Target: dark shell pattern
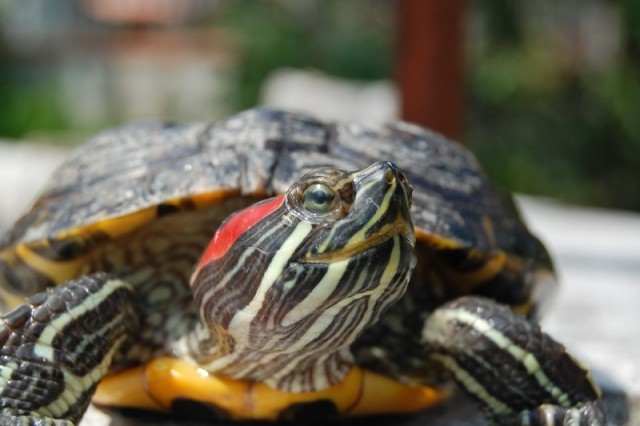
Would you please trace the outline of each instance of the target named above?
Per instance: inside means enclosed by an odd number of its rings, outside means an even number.
[[[362,123],[324,123],[308,116],[267,109],[256,109],[239,114],[217,124],[181,124],[153,121],[134,124],[103,132],[77,149],[53,177],[36,205],[2,240],[0,249],[16,243],[36,241],[110,217],[119,216],[175,199],[187,199],[192,195],[220,191],[238,192],[248,195],[276,194],[284,192],[291,182],[312,168],[327,166],[353,170],[382,159],[394,162],[406,173],[413,187],[412,217],[419,237],[436,236],[462,248],[472,248],[488,253],[496,247],[526,256],[540,247],[518,219],[513,207],[492,188],[473,155],[461,146],[437,134],[407,123],[399,122],[388,124]],[[491,223],[491,232],[487,232],[486,221]]]

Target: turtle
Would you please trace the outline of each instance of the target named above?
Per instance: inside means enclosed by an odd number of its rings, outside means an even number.
[[[181,123],[150,119],[101,132],[75,150],[55,174],[31,209],[5,234],[0,244],[0,293],[3,315],[0,325],[0,411],[3,424],[76,424],[90,404],[156,411],[160,413],[198,411],[210,419],[271,420],[417,413],[448,399],[461,389],[475,399],[489,420],[497,424],[557,425],[605,423],[599,389],[588,370],[536,324],[544,305],[557,286],[552,264],[544,245],[527,229],[512,200],[494,187],[469,149],[438,134],[408,122],[326,122],[302,113],[257,107],[214,123]]]

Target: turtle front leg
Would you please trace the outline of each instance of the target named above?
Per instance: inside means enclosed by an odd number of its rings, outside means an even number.
[[[603,425],[607,423],[603,407],[599,399],[600,393],[588,370],[567,352],[565,347],[540,330],[539,326],[528,321],[508,308],[490,300],[478,297],[465,297],[446,304],[434,311],[426,321],[422,337],[430,352],[432,359],[447,369],[466,392],[481,403],[490,420],[498,424],[512,424],[549,426],[572,425]]]
[[[96,386],[106,373],[117,350],[138,325],[137,317],[134,311],[132,289],[127,283],[109,278],[106,274],[97,274],[70,281],[29,298],[26,303],[18,307],[0,319],[0,425],[69,425],[79,420],[86,410]]]

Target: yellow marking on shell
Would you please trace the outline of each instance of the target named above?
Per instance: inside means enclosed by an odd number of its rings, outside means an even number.
[[[505,267],[507,260],[507,255],[503,252],[499,252],[492,255],[487,255],[485,263],[479,269],[471,271],[460,271],[449,268],[445,269],[444,274],[450,282],[464,287],[470,289],[475,286],[485,283],[500,273]]]
[[[156,359],[145,365],[108,376],[100,385],[94,397],[94,402],[100,405],[139,408],[168,411],[176,399],[188,399],[214,405],[227,411],[233,420],[276,420],[290,405],[323,400],[330,400],[343,416],[355,416],[394,413],[416,413],[437,404],[451,396],[450,392],[427,387],[415,387],[406,385],[354,366],[342,382],[321,391],[296,393],[278,391],[262,383],[230,379],[209,374],[198,367],[177,359],[164,357]]]
[[[116,239],[132,232],[154,221],[157,217],[157,204],[128,214],[105,219],[86,225],[73,228],[55,235],[55,239],[79,239],[87,235],[105,235],[112,239]],[[29,248],[29,243],[15,245],[14,250],[25,264],[51,279],[54,283],[58,284],[77,276],[85,260],[85,255],[72,260],[60,261],[46,259]],[[213,206],[222,199],[238,194],[238,190],[226,190],[206,193],[163,201],[164,205],[172,205],[181,210],[188,209],[203,209]]]
[[[235,196],[240,196],[241,194],[239,190],[235,189],[226,189],[217,191],[207,192],[195,195],[191,195],[185,198],[181,198],[165,201],[164,204],[170,204],[178,206],[183,205],[187,201],[194,207],[197,209],[205,209],[215,205],[224,199]],[[242,196],[252,196],[258,198],[262,198],[266,195],[264,191],[260,191],[252,194],[242,194]]]
[[[416,239],[419,241],[425,243],[429,247],[440,249],[458,249],[462,247],[460,243],[454,240],[440,237],[431,233],[426,232],[420,228],[415,228]]]
[[[521,315],[527,315],[532,309],[534,305],[534,300],[530,299],[526,301],[525,302],[518,305],[512,305],[511,308],[513,311]]]
[[[19,244],[14,247],[15,252],[23,262],[31,268],[37,271],[48,278],[55,283],[59,284],[76,276],[84,261],[83,257],[72,260],[62,261],[49,260],[30,250],[27,244]]]
[[[90,233],[103,233],[108,235],[113,239],[120,237],[140,228],[156,219],[158,206],[154,204],[148,207],[142,208],[131,213],[104,219],[87,225],[78,227],[56,235],[56,238],[62,238],[73,237]],[[162,201],[162,205],[170,205],[175,207],[179,210],[192,209],[204,209],[212,206],[224,198],[239,194],[238,190],[223,190],[193,195],[187,197],[175,198]]]
[[[469,392],[474,394],[478,398],[484,402],[494,413],[502,415],[513,413],[512,409],[507,405],[501,401],[495,398],[477,381],[473,375],[468,372],[457,363],[455,359],[449,356],[437,354],[431,356],[442,363],[447,369],[453,373],[460,382],[464,384],[465,389]]]
[[[483,215],[481,222],[482,226],[489,241],[489,244],[493,247],[498,247],[498,245],[495,239],[495,232],[493,224],[493,222],[490,217],[484,216]]]
[[[72,229],[68,231],[60,233],[56,238],[71,238],[94,233],[99,234],[106,234],[112,239],[118,238],[131,232],[154,220],[157,215],[157,210],[156,206],[141,209],[133,213],[101,220],[97,222],[84,226]]]
[[[25,297],[16,295],[8,291],[0,285],[0,300],[7,305],[7,312],[12,309],[24,303],[25,303]],[[0,310],[0,314],[7,313]]]
[[[457,320],[470,326],[489,339],[501,349],[505,350],[515,360],[523,365],[529,374],[533,376],[540,385],[555,398],[559,405],[566,407],[571,406],[570,397],[553,383],[545,373],[536,357],[531,353],[519,346],[506,336],[491,325],[488,321],[469,312],[464,310],[457,310],[455,311],[446,311],[442,314],[449,320]]]

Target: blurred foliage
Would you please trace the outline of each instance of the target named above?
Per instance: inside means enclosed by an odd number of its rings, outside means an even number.
[[[505,189],[560,198],[572,202],[640,210],[640,3],[636,0],[607,0],[518,2],[511,0],[494,0],[490,2],[468,1],[467,122],[465,143],[471,147],[494,180]],[[395,48],[396,2],[389,0],[280,0],[246,1],[220,0],[214,13],[203,20],[202,24],[231,28],[239,39],[241,59],[236,77],[238,92],[231,101],[235,110],[251,107],[258,101],[262,82],[269,73],[281,67],[316,68],[333,75],[360,80],[369,80],[393,77]],[[21,60],[3,50],[0,54],[0,136],[19,137],[33,129],[64,129],[66,125],[53,91],[50,69],[40,64],[15,67]],[[601,57],[594,61],[582,49],[583,35],[599,35],[600,28],[580,28],[590,7],[594,12],[585,21],[613,20],[603,33],[612,32],[619,40],[611,54],[606,54],[607,47],[594,49]]]
[[[243,52],[238,75],[239,94],[235,100],[237,110],[249,108],[255,105],[259,98],[261,84],[270,73],[282,67],[307,68],[319,69],[326,73],[346,78],[369,80],[387,78],[392,75],[394,63],[393,59],[395,12],[394,3],[386,0],[350,1],[338,0],[304,1],[293,0],[285,1],[272,0],[241,2],[228,0],[220,2],[220,10],[213,18],[213,23],[237,29]]]
[[[0,137],[11,138],[19,138],[32,129],[62,130],[67,128],[59,103],[56,97],[57,91],[50,75],[36,67],[23,65],[8,53],[3,54],[0,46]]]
[[[509,0],[495,0],[491,2],[470,2],[470,21],[484,21],[483,30],[468,29],[469,48],[467,81],[468,115],[465,143],[473,149],[488,172],[500,187],[513,191],[545,195],[579,203],[640,210],[640,2],[629,0],[608,3],[613,13],[621,17],[622,47],[614,62],[598,66],[585,66],[566,38],[572,35],[547,27],[525,29],[526,3]],[[393,74],[395,9],[392,1],[367,2],[321,1],[314,2],[264,1],[246,3],[226,2],[216,21],[243,29],[244,59],[239,73],[240,95],[236,101],[239,110],[256,104],[262,80],[272,71],[283,66],[318,68],[330,74],[357,79],[390,78]],[[584,3],[572,2],[559,6],[547,1],[550,10],[538,11],[540,19],[549,19],[547,14],[558,15],[551,26],[576,25],[579,18],[572,13],[583,7]]]
[[[474,12],[485,14],[487,30],[483,38],[484,45],[469,55],[468,79],[469,109],[467,141],[494,180],[509,190],[552,196],[573,202],[640,210],[640,67],[640,3],[632,0],[608,3],[613,17],[621,17],[621,34],[619,52],[593,65],[579,53],[580,43],[569,43],[558,34],[540,30],[524,36],[521,24],[525,10],[513,6],[520,3],[502,0],[492,2],[493,7]],[[576,26],[575,17],[569,13],[562,23]],[[574,10],[579,10],[584,4],[572,2]]]

